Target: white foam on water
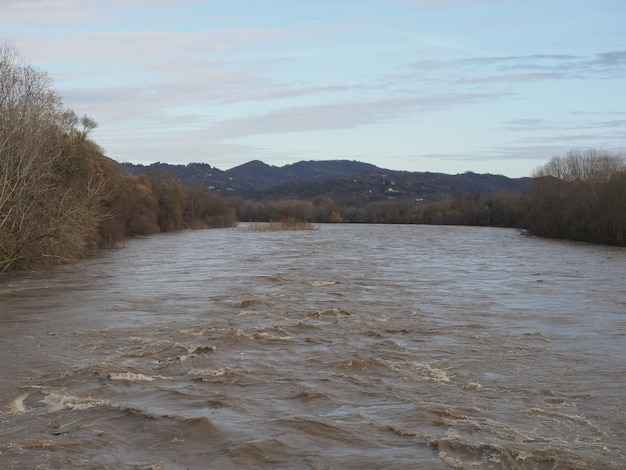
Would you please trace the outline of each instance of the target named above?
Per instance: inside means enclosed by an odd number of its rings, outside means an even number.
[[[66,410],[74,411],[75,410],[84,410],[95,407],[102,406],[116,406],[109,400],[94,399],[90,397],[80,397],[72,394],[68,391],[64,390],[53,390],[42,390],[47,396],[41,401],[49,406],[53,411]]]
[[[480,391],[482,390],[482,386],[480,383],[473,381],[471,381],[466,384],[465,384],[461,387],[465,390],[471,390]]]
[[[426,378],[438,382],[449,383],[451,379],[445,370],[431,366],[430,364],[421,362],[413,362],[414,366],[418,369],[421,375]]]
[[[231,369],[225,367],[218,369],[192,369],[185,375],[192,377],[201,378],[209,376],[214,377],[225,375],[234,371]]]
[[[27,392],[26,394],[19,395],[19,396],[9,401],[7,404],[8,413],[12,414],[19,413],[23,413],[27,411],[24,402],[28,396]]]
[[[170,378],[158,375],[156,376],[149,376],[141,373],[127,372],[113,372],[108,375],[109,379],[116,380],[139,381],[144,381],[151,382],[157,380],[167,380]]]
[[[217,348],[213,347],[215,346],[211,346],[196,344],[185,345],[177,342],[175,345],[177,347],[185,348],[189,354],[199,353],[213,351]]]
[[[332,280],[330,281],[309,281],[306,283],[314,287],[318,287],[331,285],[335,285],[339,283],[340,282]]]

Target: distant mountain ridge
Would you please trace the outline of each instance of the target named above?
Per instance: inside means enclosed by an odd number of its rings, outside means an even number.
[[[329,198],[346,205],[358,207],[371,202],[392,199],[413,199],[427,201],[438,201],[465,195],[480,193],[487,198],[500,191],[523,192],[530,178],[510,178],[501,175],[468,173],[453,175],[441,173],[397,171],[380,168],[374,165],[352,160],[302,161],[280,167],[267,164],[257,159],[228,170],[221,170],[204,163],[192,163],[185,165],[175,165],[157,162],[147,166],[123,163],[121,167],[131,174],[145,174],[159,177],[171,175],[190,185],[197,184],[207,187],[224,196],[237,196],[253,200]]]
[[[289,164],[282,167],[270,166],[257,159],[226,171],[233,179],[253,190],[266,190],[284,183],[293,182],[320,182],[353,175],[359,175],[364,173],[385,171],[373,165],[356,161],[342,160],[318,161],[301,161],[293,164]]]

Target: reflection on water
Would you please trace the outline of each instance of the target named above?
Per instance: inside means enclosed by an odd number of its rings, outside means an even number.
[[[0,283],[0,352],[2,359],[0,390],[0,468],[312,468],[482,468],[622,468],[626,457],[624,386],[626,382],[626,291],[623,283],[626,250],[538,239],[510,230],[466,227],[322,225],[319,230],[298,232],[252,232],[244,228],[186,232],[130,241],[123,247],[78,264],[59,268],[53,274],[35,273]]]

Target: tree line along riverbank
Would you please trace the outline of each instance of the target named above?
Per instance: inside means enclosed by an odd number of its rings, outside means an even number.
[[[600,150],[573,151],[563,157],[556,157],[536,171],[526,190],[521,192],[501,192],[488,197],[477,194],[463,195],[447,201],[429,202],[398,198],[361,205],[346,205],[325,197],[260,201],[220,196],[204,186],[187,184],[167,173],[128,174],[91,139],[89,134],[97,125],[95,120],[66,109],[47,74],[21,61],[14,48],[0,47],[0,277],[14,271],[75,260],[97,249],[111,247],[127,237],[179,230],[235,226],[239,220],[255,222],[289,220],[312,222],[442,224],[483,225],[521,228],[540,236],[626,246],[626,167],[623,155]]]

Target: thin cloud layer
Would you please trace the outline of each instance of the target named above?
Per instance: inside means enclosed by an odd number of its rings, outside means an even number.
[[[471,0],[395,0],[389,1],[309,0],[250,2],[230,0],[166,2],[141,0],[72,2],[65,0],[0,1],[0,43],[13,43],[27,61],[49,72],[68,107],[94,117],[101,125],[92,135],[114,159],[148,163],[202,161],[226,169],[256,158],[276,165],[304,159],[353,158],[396,169],[459,172],[470,170],[525,176],[541,161],[576,147],[600,147],[618,151],[625,149],[626,120],[614,113],[626,108],[622,90],[626,71],[626,52],[621,41],[626,5],[617,0],[602,0],[586,5],[566,2]]]
[[[394,98],[375,101],[358,101],[286,108],[270,112],[222,121],[208,131],[217,138],[233,138],[259,134],[265,134],[350,129],[373,125],[380,121],[409,119],[415,112],[424,113],[474,101],[499,99],[500,95],[447,95],[416,97]]]

